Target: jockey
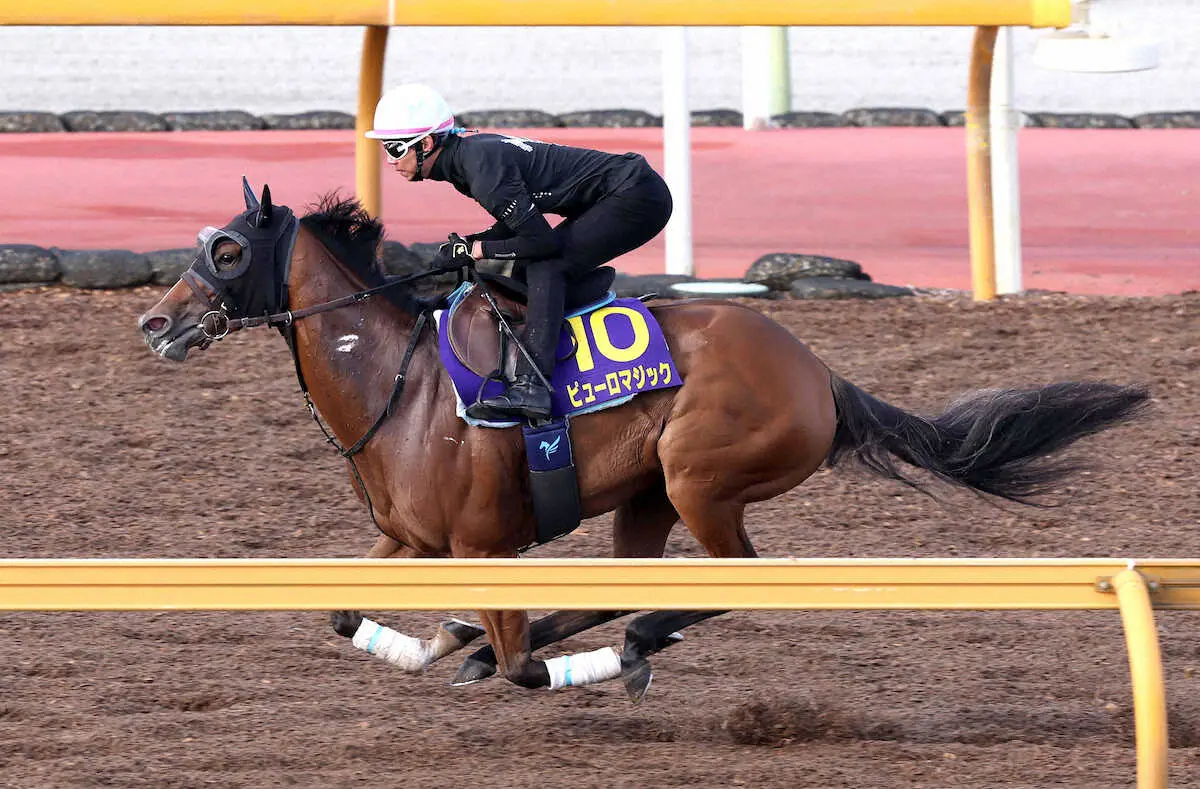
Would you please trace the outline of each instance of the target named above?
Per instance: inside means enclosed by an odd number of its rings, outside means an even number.
[[[550,416],[550,391],[542,384],[553,374],[568,282],[650,241],[664,228],[672,210],[672,198],[664,181],[639,153],[614,154],[498,134],[469,134],[455,126],[453,114],[445,100],[429,87],[409,83],[388,91],[377,104],[372,130],[365,136],[380,140],[394,170],[410,181],[446,181],[479,203],[496,221],[490,228],[466,237],[473,259],[514,260],[514,275],[528,283],[528,304],[522,340],[539,368],[536,372],[522,355],[518,359],[516,373],[504,394],[480,402],[479,416],[520,416],[533,420]],[[553,228],[544,215],[555,214],[565,218]]]

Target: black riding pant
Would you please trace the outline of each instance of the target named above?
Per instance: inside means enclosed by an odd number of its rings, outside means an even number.
[[[547,379],[554,371],[557,345],[563,319],[566,290],[571,281],[650,241],[665,227],[672,210],[672,199],[666,183],[651,167],[647,166],[585,212],[562,222],[554,230],[563,245],[559,257],[523,263],[529,292],[523,341]],[[517,372],[531,372],[523,362]]]

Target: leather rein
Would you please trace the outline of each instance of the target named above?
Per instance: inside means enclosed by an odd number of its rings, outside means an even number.
[[[207,283],[188,269],[181,278],[196,295],[207,300],[214,308],[202,315],[199,325],[206,346],[234,331],[261,326],[278,328],[285,338],[292,356],[296,373],[308,410],[327,440],[349,464],[366,503],[371,520],[381,532],[369,494],[354,459],[394,412],[403,392],[408,368],[430,316],[429,307],[423,307],[419,312],[386,406],[368,430],[351,447],[344,447],[323,423],[312,400],[301,369],[295,341],[295,320],[356,304],[386,290],[433,276],[472,267],[475,261],[469,257],[459,263],[450,263],[413,274],[389,280],[385,283],[332,300],[296,310],[285,310],[265,315],[231,319],[220,306],[220,298]],[[287,304],[286,278],[282,285],[283,305]]]
[[[473,259],[456,257],[454,262],[390,280],[384,283],[351,294],[297,310],[284,310],[266,315],[231,318],[221,309],[212,309],[201,316],[199,327],[207,342],[218,341],[234,331],[262,326],[278,328],[284,335],[291,352],[298,380],[308,408],[329,443],[335,447],[341,456],[349,459],[361,451],[393,412],[404,388],[407,370],[428,320],[430,310],[423,308],[419,313],[395,380],[395,385],[384,410],[361,438],[348,448],[342,446],[321,422],[311,398],[301,369],[294,339],[294,327],[295,321],[309,316],[350,306],[387,290],[426,278],[471,267],[474,263]],[[217,305],[220,297],[202,280],[188,269],[182,278],[197,295],[208,300],[211,305]],[[287,303],[286,281],[283,286],[283,304]]]
[[[213,341],[222,339],[230,333],[246,328],[265,326],[283,329],[291,326],[296,320],[316,314],[341,308],[355,304],[386,290],[429,277],[460,270],[468,266],[461,264],[446,265],[389,280],[385,283],[332,300],[296,310],[286,310],[269,314],[239,318],[230,318],[223,310],[213,309],[203,314],[200,319],[200,328],[206,340]],[[213,304],[217,303],[219,298],[204,281],[187,269],[181,278],[197,295]]]

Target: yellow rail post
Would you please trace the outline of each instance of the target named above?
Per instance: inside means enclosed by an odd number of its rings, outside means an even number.
[[[996,298],[996,284],[993,200],[991,167],[990,92],[994,52],[998,31],[997,26],[981,26],[976,28],[969,71],[968,102],[966,115],[968,204],[971,266],[974,297],[976,301],[987,301]]]
[[[375,107],[382,94],[384,59],[389,28],[385,26],[369,26],[364,29],[355,131],[356,194],[359,200],[370,215],[377,218],[382,214],[382,202],[380,150],[378,143],[364,136],[372,127]]]
[[[1111,583],[1116,593],[1125,633],[1131,673],[1134,704],[1138,789],[1166,789],[1168,774],[1168,729],[1165,688],[1160,650],[1147,583],[1143,575],[1131,566],[1115,575]]]

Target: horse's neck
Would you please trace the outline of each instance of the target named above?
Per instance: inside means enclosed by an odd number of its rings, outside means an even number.
[[[406,348],[411,344],[417,318],[392,304],[381,294],[358,303],[306,317],[296,323],[295,348],[302,374],[315,405],[343,445],[357,441],[388,404]],[[293,311],[327,302],[364,289],[364,285],[351,277],[306,230],[297,239],[289,282],[289,308]],[[420,388],[420,378],[429,374],[429,337],[427,325],[406,375],[406,399]]]

